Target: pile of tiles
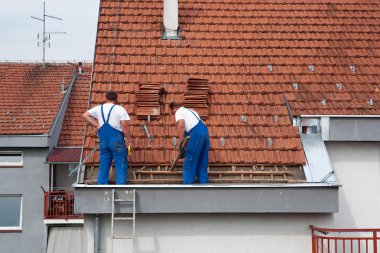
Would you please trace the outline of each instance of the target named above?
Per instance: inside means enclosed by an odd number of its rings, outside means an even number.
[[[209,113],[208,102],[208,98],[209,88],[208,79],[203,79],[191,78],[188,80],[188,84],[186,92],[184,96],[184,106],[188,108],[194,109],[200,116],[200,117],[204,119],[208,117]]]
[[[162,102],[161,99],[162,99],[161,95],[164,91],[164,90],[160,83],[151,83],[147,84],[141,84],[140,88],[136,93],[137,119],[142,120],[146,120],[150,114],[150,120],[158,120],[160,116],[161,112],[161,106]]]

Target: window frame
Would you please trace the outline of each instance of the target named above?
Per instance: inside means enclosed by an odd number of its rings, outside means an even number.
[[[0,158],[0,168],[23,168],[24,160],[23,152],[21,151],[0,151],[0,155],[4,154],[15,155],[20,155],[21,159],[21,162],[19,163],[10,163],[2,162]]]
[[[19,204],[20,202],[19,220],[19,226],[0,226],[0,233],[13,232],[21,232],[22,230],[23,205],[23,195],[21,194],[0,194],[0,198],[5,197],[19,197],[20,199]]]

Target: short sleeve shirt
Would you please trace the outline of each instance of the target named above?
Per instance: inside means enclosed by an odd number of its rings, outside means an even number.
[[[181,107],[176,111],[175,115],[175,119],[176,123],[180,120],[184,120],[184,123],[185,131],[188,132],[199,123],[199,119],[197,118],[200,118],[197,112],[194,111],[186,108],[185,107]]]
[[[115,106],[112,110],[109,120],[109,122],[110,126],[120,131],[122,131],[122,130],[120,122],[121,120],[125,120],[129,121],[131,119],[130,118],[127,112],[122,106],[116,105]],[[104,123],[101,112],[101,105],[98,105],[88,111],[92,117],[97,118],[98,122],[100,128]],[[107,104],[103,104],[103,111],[105,120],[107,120],[108,115],[111,108],[114,104],[110,103],[105,103]]]

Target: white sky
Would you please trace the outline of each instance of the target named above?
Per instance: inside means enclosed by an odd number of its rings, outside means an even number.
[[[46,48],[46,61],[93,61],[99,8],[99,0],[45,0],[46,15],[58,17],[63,19],[62,21],[46,17],[46,32],[66,32],[66,34],[52,34],[50,38],[50,48]],[[37,34],[40,33],[40,41],[43,26],[43,22],[29,17],[43,18],[43,0],[0,0],[0,61],[4,62],[5,60],[42,61],[42,43],[37,48]]]

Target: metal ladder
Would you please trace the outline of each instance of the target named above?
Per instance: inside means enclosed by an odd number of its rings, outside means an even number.
[[[136,199],[135,196],[135,189],[126,191],[124,191],[124,194],[128,197],[126,198],[115,198],[115,189],[112,189],[112,204],[111,225],[111,252],[113,252],[113,242],[115,239],[132,240],[132,251],[134,246],[135,230]],[[132,223],[132,234],[128,236],[119,236],[115,235],[115,221],[131,221]],[[122,203],[120,202],[128,203],[132,203],[132,216],[119,216],[115,215],[115,204],[118,203]]]

